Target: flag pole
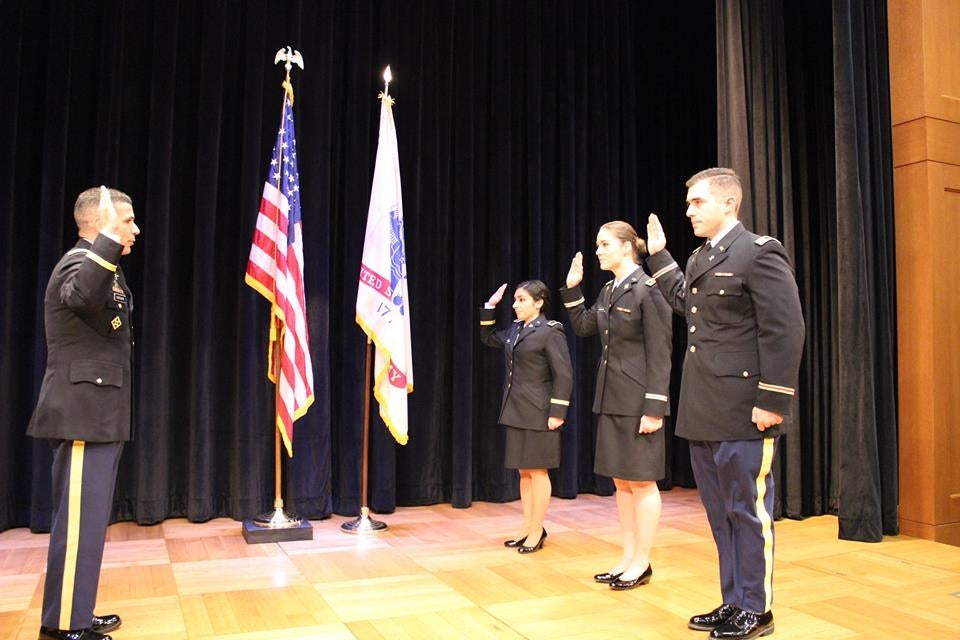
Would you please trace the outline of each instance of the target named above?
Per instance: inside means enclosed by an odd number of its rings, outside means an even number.
[[[284,502],[282,496],[281,465],[281,440],[279,428],[280,395],[280,356],[273,352],[272,362],[274,378],[277,382],[275,388],[275,418],[274,422],[275,442],[275,492],[274,509],[255,518],[254,522],[257,526],[273,529],[283,529],[301,526],[304,520],[295,514],[289,514],[284,511]],[[275,65],[283,61],[286,74],[283,84],[284,97],[281,115],[281,125],[286,117],[287,99],[293,104],[293,90],[291,80],[291,71],[294,63],[303,69],[303,63],[301,54],[289,47],[279,49],[275,57]],[[276,344],[282,349],[283,339],[282,330],[277,327],[276,318],[273,319],[274,324],[271,328],[271,334],[277,333]],[[278,190],[280,187],[279,172],[276,179]],[[274,261],[276,262],[276,254],[277,250],[275,245]],[[283,151],[281,146],[280,155]]]
[[[297,514],[284,512],[284,502],[282,498],[281,465],[281,438],[276,418],[274,422],[275,442],[275,497],[273,510],[260,515],[254,519],[254,523],[261,527],[273,529],[282,529],[300,526],[304,521]],[[273,363],[275,379],[279,380],[279,357],[275,357]],[[279,396],[279,384],[277,384],[275,398],[275,417],[279,410],[280,401]]]
[[[360,515],[355,519],[345,522],[341,526],[341,530],[347,533],[360,534],[372,534],[379,533],[387,529],[387,523],[370,518],[367,500],[368,488],[369,431],[370,413],[371,376],[373,348],[372,341],[368,335],[366,345],[364,384],[363,432],[362,455],[362,473],[361,506]]]

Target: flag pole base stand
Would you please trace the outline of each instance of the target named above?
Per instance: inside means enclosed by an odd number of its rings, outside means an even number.
[[[364,506],[361,510],[361,515],[353,520],[345,522],[341,525],[341,530],[346,533],[362,535],[368,535],[377,534],[384,531],[389,527],[386,523],[369,518],[369,508]]]
[[[242,534],[245,541],[249,544],[296,541],[313,539],[313,527],[309,521],[296,516],[286,514],[280,507],[272,511],[251,520],[244,520],[242,524]]]

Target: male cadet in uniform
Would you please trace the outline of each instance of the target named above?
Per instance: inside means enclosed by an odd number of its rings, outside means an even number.
[[[648,267],[675,312],[685,314],[688,326],[688,346],[685,354],[676,434],[690,441],[691,464],[718,550],[722,604],[711,612],[693,616],[687,625],[694,630],[710,630],[710,638],[747,639],[773,633],[772,599],[774,482],[771,467],[778,436],[788,428],[790,404],[794,396],[804,337],[804,325],[796,283],[788,254],[776,239],[747,232],[737,218],[743,194],[739,179],[731,169],[715,168],[699,172],[687,181],[687,214],[695,235],[708,240],[688,259],[684,273],[665,249],[666,239],[658,218],[651,214],[648,223]]]
[[[131,295],[118,264],[120,256],[129,254],[139,232],[129,195],[102,187],[85,190],[78,196],[74,210],[80,241],[56,264],[45,292],[45,327],[47,347],[47,366],[36,408],[27,431],[30,436],[49,440],[53,451],[52,479],[53,509],[39,639],[99,640],[122,623],[117,615],[97,616],[93,613],[118,464],[124,441],[130,440],[132,384]]]

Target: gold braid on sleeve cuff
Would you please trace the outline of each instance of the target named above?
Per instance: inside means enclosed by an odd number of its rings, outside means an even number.
[[[795,389],[793,388],[761,382],[757,383],[760,390],[773,392],[791,396],[795,396]]]
[[[675,269],[679,268],[679,265],[675,262],[674,262],[659,270],[651,276],[655,281],[661,276]]]

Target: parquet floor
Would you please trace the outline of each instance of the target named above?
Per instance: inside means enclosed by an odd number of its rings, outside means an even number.
[[[651,638],[705,638],[707,634],[686,629],[686,618],[719,604],[715,551],[696,491],[674,490],[663,494],[663,514],[653,555],[654,578],[650,585],[626,592],[614,592],[592,581],[592,574],[609,568],[620,556],[613,498],[583,495],[574,500],[552,499],[546,527],[550,534],[543,551],[523,557],[501,545],[521,520],[519,502],[503,504],[478,503],[462,511],[446,505],[398,509],[396,513],[377,517],[390,525],[386,532],[366,538],[340,533],[341,516],[314,523],[314,540],[294,543],[246,545],[237,522],[221,519],[197,525],[175,519],[147,528],[124,522],[109,527],[97,612],[122,614],[124,626],[112,634],[116,640],[202,638],[230,639],[355,638]],[[775,589],[776,638],[960,638],[960,548],[900,536],[872,545],[837,540],[837,519],[828,516],[778,523]],[[19,529],[0,533],[0,639],[32,640],[37,637],[47,537]]]

